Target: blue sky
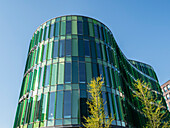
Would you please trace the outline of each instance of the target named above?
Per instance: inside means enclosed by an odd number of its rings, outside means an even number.
[[[166,0],[144,0],[140,1],[134,0],[68,0],[51,0],[47,1],[41,0],[30,0],[26,1],[20,0],[6,0],[4,1],[0,0],[0,72],[0,88],[0,123],[2,128],[11,128],[13,125],[21,85],[28,51],[29,42],[34,32],[38,26],[47,20],[58,16],[72,14],[84,15],[98,19],[110,28],[119,46],[127,58],[140,61],[152,65],[156,72],[161,85],[162,84],[170,79],[170,7],[170,1]]]

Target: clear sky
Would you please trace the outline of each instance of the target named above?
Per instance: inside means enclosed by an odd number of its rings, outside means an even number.
[[[170,79],[170,1],[168,0],[95,0],[51,0],[47,1],[43,0],[0,0],[0,73],[0,119],[0,128],[11,128],[13,125],[20,90],[26,61],[29,43],[32,35],[38,26],[49,19],[62,15],[75,14],[88,16],[99,20],[109,27],[113,34],[119,46],[127,58],[140,61],[151,65],[156,71],[160,84],[162,84]]]

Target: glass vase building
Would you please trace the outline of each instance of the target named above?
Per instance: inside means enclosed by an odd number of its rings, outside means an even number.
[[[105,81],[102,91],[102,97],[107,102],[104,106],[105,112],[112,116],[115,115],[115,119],[112,123],[112,127],[143,127],[146,123],[146,119],[141,110],[142,105],[140,103],[137,98],[133,98],[132,94],[133,92],[133,83],[138,79],[140,79],[151,84],[151,91],[157,94],[158,99],[162,98],[162,94],[157,77],[152,67],[146,64],[132,60],[128,60],[117,45],[112,33],[107,26],[97,20],[88,17],[72,15],[67,16],[63,16],[52,19],[40,25],[34,33],[30,42],[30,46],[28,52],[27,60],[24,73],[18,104],[13,128],[28,128],[51,127],[82,127],[82,122],[84,122],[83,116],[89,116],[88,109],[86,102],[88,97],[87,86],[91,79],[96,77],[102,75]],[[165,109],[166,111],[166,105],[164,101]]]

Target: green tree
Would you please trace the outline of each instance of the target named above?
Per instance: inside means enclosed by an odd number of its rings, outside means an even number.
[[[164,115],[166,114],[165,109],[162,102],[162,99],[158,100],[156,93],[155,92],[155,96],[153,96],[152,92],[149,87],[149,84],[148,84],[144,82],[140,82],[142,81],[138,79],[134,85],[134,90],[135,88],[133,95],[134,97],[138,98],[138,99],[141,103],[143,107],[142,106],[142,111],[145,116],[148,120],[146,126],[146,128],[166,128],[170,127],[169,124],[169,122],[165,122],[163,121],[166,116]]]
[[[83,124],[86,128],[95,128],[104,127],[109,128],[109,127],[114,119],[111,117],[110,117],[107,119],[106,120],[107,115],[108,114],[104,112],[104,105],[105,103],[106,105],[106,101],[104,104],[104,102],[101,96],[101,89],[104,82],[103,80],[102,82],[102,77],[100,76],[101,77],[97,77],[95,81],[95,79],[92,80],[90,84],[88,84],[89,88],[88,91],[90,95],[90,97],[87,102],[86,102],[89,107],[89,110],[90,116],[86,118],[85,116],[84,118],[86,122],[87,123]]]

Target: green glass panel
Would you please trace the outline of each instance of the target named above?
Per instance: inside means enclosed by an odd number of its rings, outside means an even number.
[[[35,91],[38,87],[39,80],[40,76],[40,66],[39,69],[37,71],[34,84],[34,89]]]
[[[43,52],[42,48],[43,49],[42,45],[39,49],[39,54],[38,59],[38,63],[40,63],[42,58],[42,50]]]
[[[77,34],[77,21],[72,21],[72,34]]]
[[[62,118],[63,116],[62,117],[63,113],[63,91],[58,91],[57,93],[57,97],[56,110],[56,116],[57,120],[58,118]],[[57,125],[57,124],[56,123],[56,125]]]
[[[46,119],[47,111],[47,94],[44,94],[43,96],[43,100],[41,108],[41,121],[45,120]]]
[[[86,75],[87,83],[91,83],[90,82],[92,79],[92,74],[91,63],[86,63]]]
[[[61,30],[60,35],[65,35],[66,33],[66,21],[61,21]]]
[[[64,82],[64,63],[59,63],[59,67],[58,78],[58,84],[63,84]]]
[[[40,121],[39,118],[40,114],[41,100],[42,100],[41,95],[38,95],[37,101],[36,102],[36,106],[34,118],[34,121]]]
[[[57,83],[57,78],[58,74],[57,76],[58,72],[58,64],[53,64],[52,68],[51,81],[51,85],[56,85]]]
[[[89,35],[93,37],[94,37],[94,31],[93,24],[89,22]]]
[[[32,112],[31,110],[30,122],[33,122],[35,111],[36,101],[37,97],[36,95],[33,99]]]
[[[24,102],[23,113],[22,112],[21,124],[25,123],[24,122],[25,112],[27,105],[27,98]]]
[[[47,60],[51,59],[52,57],[52,43],[49,43],[48,48]]]
[[[72,118],[76,118],[80,117],[79,112],[79,91],[77,90],[72,90]]]
[[[78,56],[78,40],[76,39],[72,39],[72,56]]]
[[[72,20],[77,20],[77,16],[72,16]]]

